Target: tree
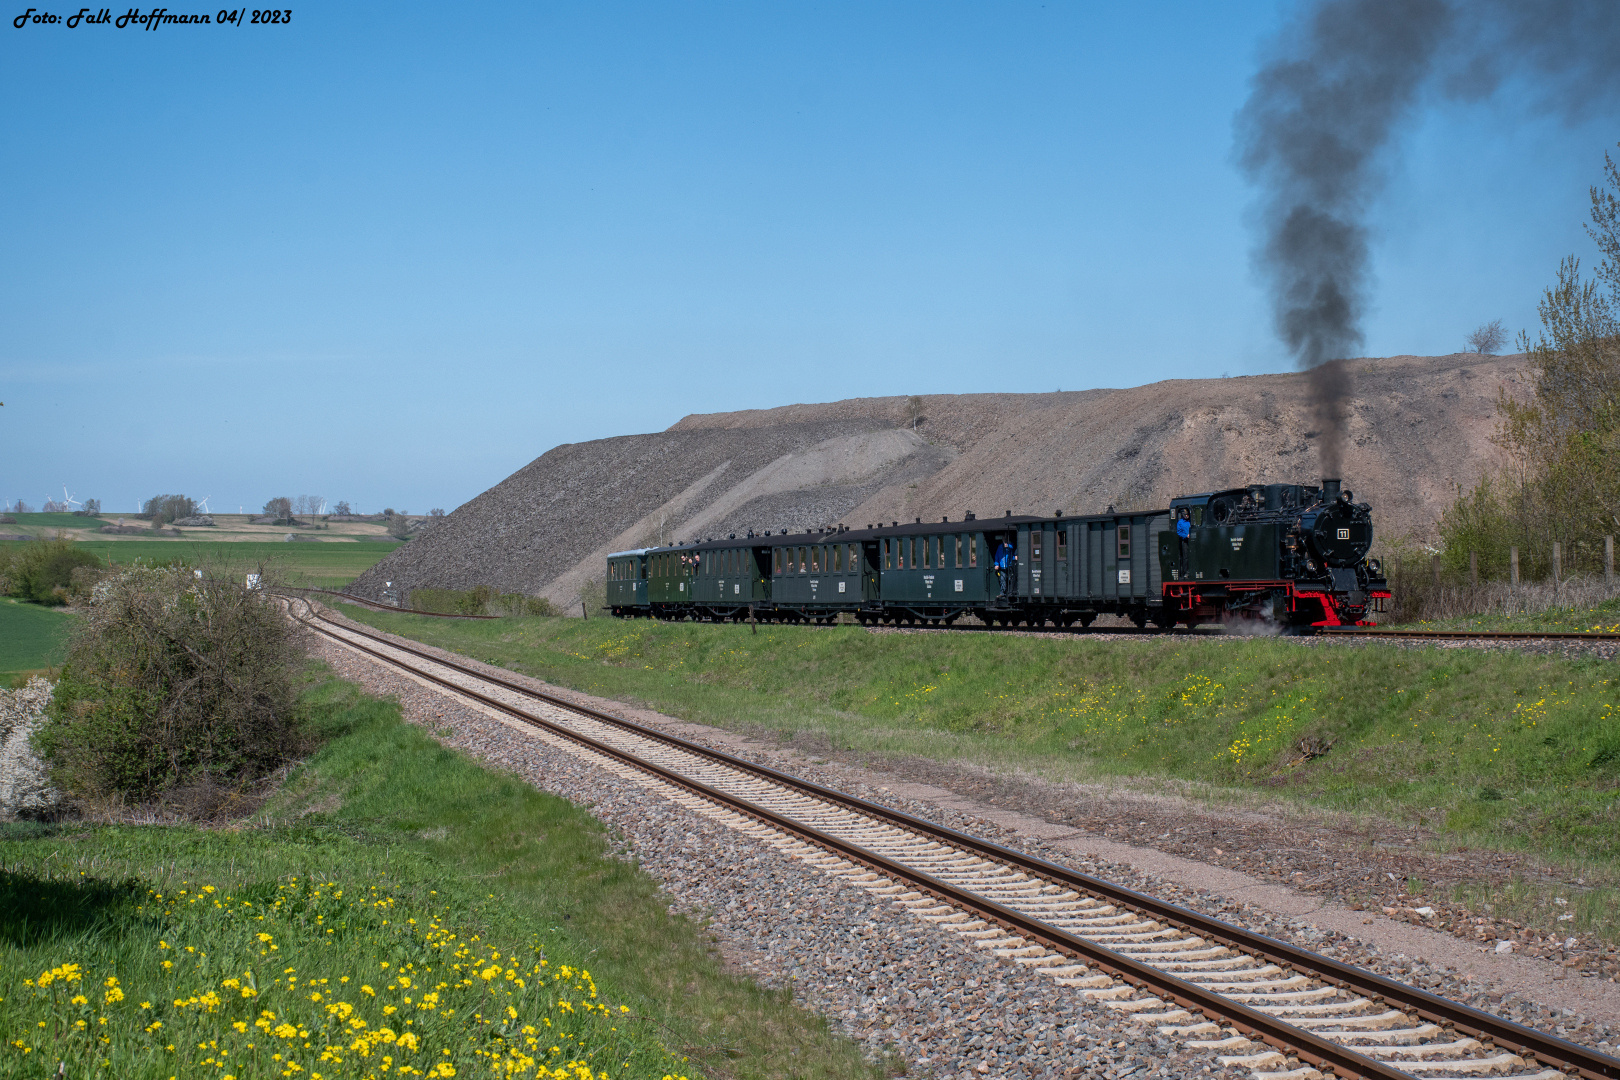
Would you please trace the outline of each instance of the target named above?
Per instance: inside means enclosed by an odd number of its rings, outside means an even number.
[[[188,496],[174,494],[153,496],[144,503],[141,516],[150,518],[156,528],[182,518],[193,516],[196,511],[196,502]]]
[[[283,523],[291,520],[293,516],[292,500],[288,497],[283,496],[271,498],[264,506],[263,514],[271,517],[275,523]]]
[[[25,514],[33,512],[32,508],[19,497],[12,511],[13,513],[20,514]]]
[[[83,501],[79,510],[75,513],[80,516],[97,516],[101,511],[101,505],[99,499],[91,498]]]
[[[1478,328],[1466,338],[1470,351],[1487,355],[1494,355],[1501,347],[1506,339],[1501,319],[1497,319]]]
[[[1503,419],[1500,443],[1510,452],[1519,472],[1521,506],[1545,525],[1547,541],[1592,539],[1620,528],[1620,198],[1620,171],[1606,154],[1606,176],[1613,193],[1592,187],[1592,224],[1587,230],[1606,257],[1593,280],[1582,280],[1579,259],[1571,255],[1560,264],[1557,285],[1545,291],[1538,309],[1544,329],[1534,343],[1521,334],[1521,346],[1528,355],[1535,395],[1527,404],[1499,396],[1499,411]]]
[[[339,500],[334,507],[333,513],[336,515],[348,516],[354,513],[349,503],[345,500]]]
[[[408,519],[402,511],[389,519],[388,534],[402,540],[407,539],[410,531],[410,524]]]
[[[434,508],[429,510],[429,516],[433,518],[441,518],[445,516],[445,510],[441,508]]]
[[[922,420],[922,410],[923,402],[920,396],[907,396],[906,405],[911,421],[914,432]]]

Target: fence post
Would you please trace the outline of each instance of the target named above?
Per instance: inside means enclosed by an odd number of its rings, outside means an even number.
[[[1605,584],[1612,584],[1614,576],[1614,538],[1611,534],[1605,537]]]
[[[1552,572],[1555,589],[1555,604],[1561,604],[1562,554],[1562,546],[1560,542],[1552,542]]]
[[[1470,565],[1470,584],[1477,587],[1479,583],[1478,564],[1478,557],[1476,551],[1470,551],[1469,557]]]
[[[1431,565],[1433,581],[1436,586],[1440,585],[1441,581],[1441,556],[1436,554],[1431,557]]]
[[[1519,583],[1520,578],[1519,561],[1519,549],[1516,547],[1510,547],[1510,584],[1516,587]]]

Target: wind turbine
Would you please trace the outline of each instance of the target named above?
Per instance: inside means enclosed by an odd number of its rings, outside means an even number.
[[[211,514],[211,512],[208,507],[208,497],[203,497],[198,504],[201,509],[202,513],[206,515]]]
[[[73,498],[66,487],[64,482],[63,486],[64,494],[64,502],[70,512],[71,512],[74,505],[82,505],[82,502]]]

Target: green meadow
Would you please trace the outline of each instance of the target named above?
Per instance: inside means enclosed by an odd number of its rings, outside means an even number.
[[[53,609],[0,596],[0,687],[8,687],[34,673],[46,674],[46,670],[60,665],[65,657],[68,636],[75,616]]]
[[[159,540],[79,540],[75,541],[77,546],[112,564],[128,564],[139,560],[151,563],[167,563],[176,559],[198,568],[212,568],[218,572],[235,575],[253,572],[260,564],[280,567],[293,585],[335,589],[345,586],[400,545],[394,541],[341,542],[283,542]]]
[[[613,853],[608,833],[587,811],[448,750],[400,717],[398,709],[315,670],[303,695],[307,725],[325,745],[293,773],[269,806],[231,828],[87,823],[0,825],[0,1075],[87,1077],[147,1080],[196,1075],[260,1077],[412,1075],[566,1075],[655,1080],[671,1076],[862,1078],[882,1075],[821,1019],[795,1008],[788,995],[728,974],[701,924],[670,914],[655,881]]]

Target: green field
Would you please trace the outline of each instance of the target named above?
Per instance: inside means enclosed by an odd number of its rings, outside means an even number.
[[[1059,780],[1173,780],[1175,789],[1220,804],[1279,799],[1432,831],[1446,844],[1496,848],[1548,857],[1595,880],[1620,882],[1620,683],[1612,661],[1558,659],[1514,652],[1388,646],[1309,646],[1286,640],[1215,638],[1112,641],[982,634],[873,635],[855,627],[749,629],[724,625],[529,618],[465,623],[346,607],[352,617],[565,685],[620,700],[642,702],[684,719],[866,753],[971,762],[1006,771],[1024,770]],[[1581,909],[1620,933],[1620,919]],[[1589,898],[1599,907],[1616,897],[1601,889]],[[1301,746],[1328,751],[1305,761]]]
[[[75,616],[38,605],[0,597],[0,687],[7,687],[21,675],[59,666],[65,657],[68,636]]]
[[[140,559],[153,564],[179,559],[197,568],[211,568],[233,576],[250,572],[261,563],[280,567],[292,584],[325,588],[342,588],[400,545],[396,542],[375,541],[323,543],[301,542],[243,542],[164,540],[79,540],[77,546],[115,564],[128,564]]]
[[[18,526],[33,529],[81,529],[98,528],[110,522],[103,517],[78,516],[71,513],[29,513],[9,515],[15,518]],[[0,526],[1,531],[10,526]]]
[[[400,718],[397,706],[366,697],[350,684],[316,676],[304,697],[310,723],[331,739],[261,812],[229,829],[146,825],[0,824],[0,1076],[55,1076],[59,1059],[67,1076],[151,1080],[176,1076],[297,1077],[426,1076],[554,1075],[610,1077],[878,1077],[857,1048],[779,993],[727,974],[699,923],[669,914],[657,882],[612,852],[606,830],[587,811],[449,751]]]

